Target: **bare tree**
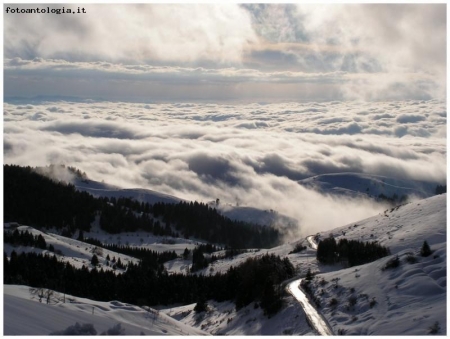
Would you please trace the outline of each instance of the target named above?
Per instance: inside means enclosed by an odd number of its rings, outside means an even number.
[[[54,290],[43,288],[30,288],[29,291],[32,296],[32,298],[37,297],[39,300],[39,302],[42,302],[43,298],[45,300],[47,304],[53,303],[57,303],[59,300],[59,294],[54,291]]]

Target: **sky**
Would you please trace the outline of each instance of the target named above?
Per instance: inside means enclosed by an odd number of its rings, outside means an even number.
[[[446,180],[446,4],[397,4],[306,5],[300,4],[231,4],[165,5],[161,4],[113,5],[83,4],[86,14],[28,14],[4,13],[4,87],[3,140],[4,163],[37,166],[62,163],[85,171],[90,178],[127,188],[142,187],[192,200],[209,201],[218,198],[223,202],[276,210],[299,220],[304,234],[308,231],[330,229],[376,214],[386,208],[371,201],[323,195],[299,185],[298,181],[315,175],[349,172],[372,174],[444,184]],[[78,5],[53,5],[49,8],[77,9]],[[46,5],[3,5],[21,9]]]
[[[446,84],[446,4],[334,4],[316,5],[294,4],[173,4],[135,4],[131,5],[111,4],[52,4],[50,8],[85,9],[85,14],[28,14],[4,13],[4,53],[5,97],[66,96],[121,101],[162,102],[264,102],[354,100],[392,100],[445,98]],[[47,6],[36,4],[8,5],[3,7],[26,9]]]

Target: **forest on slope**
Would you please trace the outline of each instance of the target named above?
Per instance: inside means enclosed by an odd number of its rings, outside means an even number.
[[[71,236],[78,230],[89,231],[92,223],[99,214],[100,227],[109,233],[132,232],[139,230],[149,231],[157,235],[162,235],[188,238],[193,237],[212,242],[220,243],[233,248],[269,248],[280,244],[282,235],[279,230],[269,226],[261,227],[247,222],[235,221],[221,215],[213,208],[201,202],[181,202],[177,204],[159,203],[151,204],[139,202],[129,198],[96,198],[88,193],[77,191],[74,185],[63,182],[57,182],[36,172],[34,168],[12,165],[4,165],[4,222],[12,221],[38,228],[55,228],[61,230],[65,236]]]

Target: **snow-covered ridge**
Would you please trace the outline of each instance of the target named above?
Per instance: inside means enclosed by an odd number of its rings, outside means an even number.
[[[121,198],[119,197],[131,198],[141,202],[152,204],[159,202],[175,204],[187,200],[170,195],[147,189],[134,188],[126,189],[111,185],[91,180],[87,180],[75,179],[75,186],[77,190],[85,191],[96,197],[110,197]],[[260,225],[276,225],[282,227],[295,227],[297,224],[297,220],[278,213],[272,210],[263,210],[255,207],[245,206],[237,206],[225,203],[221,203],[217,205],[215,201],[212,203],[208,203],[211,207],[216,208],[218,212],[232,220],[244,221]]]
[[[446,193],[429,198],[388,209],[377,215],[358,222],[346,225],[327,232],[320,233],[322,238],[332,234],[337,240],[344,237],[348,239],[352,239],[364,241],[378,241],[381,245],[389,247],[393,254],[405,249],[412,248],[419,248],[425,239],[430,244],[446,242]]]
[[[122,303],[118,301],[100,302],[74,296],[65,295],[66,304],[60,294],[59,302],[55,296],[53,304],[40,303],[36,298],[32,299],[28,286],[4,285],[4,322],[3,335],[46,335],[63,331],[77,323],[80,325],[89,324],[100,334],[116,327],[125,335],[208,335],[203,331],[184,324],[164,314],[153,309],[145,309],[134,305]]]
[[[113,258],[125,265],[131,262],[136,264],[139,260],[133,257],[102,248],[74,239],[62,236],[56,233],[49,231],[42,231],[29,226],[18,226],[14,225],[11,230],[16,229],[21,232],[27,231],[35,236],[42,235],[46,242],[47,246],[52,245],[59,260],[66,262],[77,268],[84,266],[90,269],[92,268],[91,261],[94,252],[100,261],[96,268],[106,271],[114,270],[112,260]],[[112,235],[94,226],[90,232],[84,232],[84,237],[89,238],[93,238],[107,244],[125,245],[133,247],[140,247],[159,252],[168,251],[173,251],[180,256],[186,248],[191,250],[196,247],[197,242],[188,239],[180,238],[170,238],[170,243],[166,237],[156,236],[148,232],[125,232]],[[33,247],[18,246],[14,246],[10,244],[4,244],[3,249],[6,254],[10,256],[12,251],[16,251],[16,253],[26,252],[45,253],[54,254],[46,250]],[[117,267],[114,272],[119,273],[124,271]],[[4,228],[9,229],[11,224],[5,223]],[[107,259],[108,255],[110,260]]]
[[[426,335],[439,326],[437,334],[446,335],[446,284],[447,280],[446,253],[447,246],[446,217],[446,194],[429,198],[390,209],[376,216],[319,235],[326,238],[331,233],[337,240],[343,238],[367,241],[377,241],[381,244],[390,248],[392,255],[368,264],[345,269],[338,266],[324,266],[319,264],[317,268],[319,272],[323,272],[322,268],[331,269],[335,272],[318,274],[312,282],[315,297],[321,302],[320,310],[337,334],[357,335]],[[429,244],[433,253],[427,257],[420,256],[420,250],[425,240]],[[398,255],[400,263],[399,267],[386,269],[386,264]]]
[[[115,186],[91,180],[84,180],[76,179],[75,184],[76,190],[85,191],[96,197],[110,197],[118,198],[122,197],[127,198],[131,198],[145,203],[154,204],[158,202],[169,203],[177,203],[185,200],[180,198],[151,190],[137,188],[129,189],[125,189]]]
[[[408,180],[375,175],[347,172],[349,173],[336,173],[319,175],[298,181],[298,183],[306,187],[312,188],[321,192],[326,193],[339,195],[362,196],[376,198],[381,194],[391,198],[395,194],[400,198],[404,195],[425,198],[432,196],[435,191],[437,183],[413,180]]]

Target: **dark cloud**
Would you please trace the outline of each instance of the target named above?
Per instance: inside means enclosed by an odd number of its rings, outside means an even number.
[[[288,178],[292,180],[300,180],[308,177],[307,171],[299,166],[292,163],[292,162],[277,154],[272,153],[266,155],[260,159],[256,160],[250,159],[248,158],[243,160],[246,164],[252,167],[257,173],[264,174],[272,174],[278,176],[283,176]]]
[[[386,113],[385,114],[381,114],[372,116],[372,120],[389,119],[393,118],[396,116]]]
[[[234,126],[238,128],[255,129],[268,127],[271,126],[267,123],[262,121],[255,121],[253,122],[249,122],[241,123]]]
[[[60,108],[56,106],[53,106],[46,109],[51,112],[65,113],[66,112],[65,110]]]
[[[406,126],[399,126],[394,129],[394,132],[397,137],[402,137],[408,134],[408,127]]]
[[[350,135],[357,134],[361,133],[362,129],[362,128],[358,123],[354,122],[351,123],[341,127],[335,128],[327,128],[325,129],[315,128],[310,131],[311,132],[318,134],[325,134],[342,135],[346,134]]]
[[[396,119],[397,122],[400,123],[414,123],[426,120],[426,117],[421,115],[411,114],[400,114]]]
[[[188,165],[190,170],[194,172],[203,178],[207,181],[214,181],[218,180],[223,181],[232,186],[237,185],[239,181],[237,170],[233,165],[231,161],[220,156],[213,156],[205,154],[195,154],[197,155],[190,156],[187,160]]]
[[[3,151],[5,154],[11,152],[12,152],[13,148],[13,145],[9,142],[5,140],[3,142]]]
[[[42,112],[38,112],[34,114],[30,117],[30,120],[39,121],[44,121],[48,120],[48,116],[44,113]]]
[[[64,134],[72,134],[76,133],[85,136],[99,138],[128,139],[139,139],[145,137],[141,130],[131,127],[126,127],[122,124],[106,122],[96,122],[92,121],[88,122],[73,121],[69,122],[60,121],[52,123],[42,127],[41,130],[58,132]]]
[[[301,162],[301,165],[308,169],[311,174],[316,175],[335,173],[350,172],[361,173],[362,169],[358,163],[353,163],[350,161],[345,161],[347,159],[345,158],[341,158],[345,162],[337,163],[329,159],[323,158],[325,159],[308,159]]]

